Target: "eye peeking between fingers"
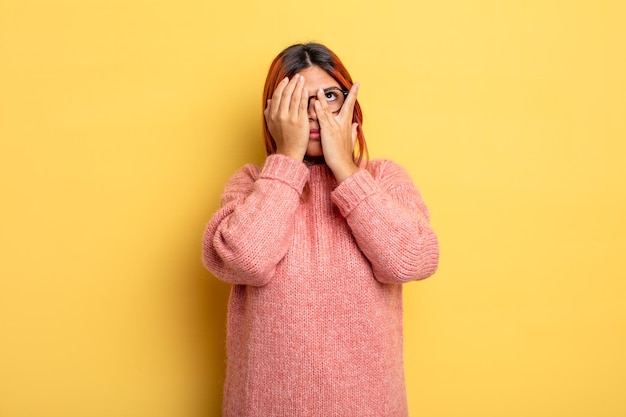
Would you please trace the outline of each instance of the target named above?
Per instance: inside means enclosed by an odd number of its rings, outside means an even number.
[[[333,113],[338,113],[343,105],[347,96],[349,92],[348,90],[344,90],[337,87],[329,87],[322,90],[324,98],[327,104],[329,110]],[[309,96],[309,98],[307,109],[308,111],[310,109],[313,100],[317,100],[317,95]]]

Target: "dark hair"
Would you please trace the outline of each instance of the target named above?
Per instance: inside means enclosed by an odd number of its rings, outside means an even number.
[[[270,99],[279,82],[286,77],[290,78],[302,70],[316,65],[325,71],[338,82],[342,89],[350,90],[353,83],[351,76],[336,54],[324,45],[317,43],[293,44],[285,49],[275,58],[270,66],[263,91],[262,111],[264,111],[267,104],[267,100]],[[362,128],[363,116],[358,99],[354,105],[353,122],[358,122],[357,135],[357,144],[354,157],[355,162],[358,166],[363,160],[367,161],[368,157],[367,148]],[[267,155],[276,153],[276,144],[269,131],[265,118],[263,116],[263,131]]]

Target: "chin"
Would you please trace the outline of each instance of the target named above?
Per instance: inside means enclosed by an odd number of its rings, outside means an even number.
[[[317,141],[313,142],[310,142],[307,148],[306,155],[306,156],[313,157],[319,157],[323,156],[323,150],[322,152],[321,142]]]

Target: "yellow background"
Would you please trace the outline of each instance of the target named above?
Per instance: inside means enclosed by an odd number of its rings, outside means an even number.
[[[626,416],[626,124],[626,7],[623,1],[405,1],[225,2],[181,0],[0,1],[0,417],[206,417],[219,415],[224,362],[224,325],[228,287],[215,279],[199,264],[202,229],[216,208],[226,179],[245,162],[263,162],[260,126],[262,85],[271,59],[284,47],[298,41],[321,40],[337,52],[362,86],[360,96],[365,116],[364,129],[373,157],[393,158],[410,170],[432,212],[432,222],[441,240],[441,265],[436,277],[405,287],[406,365],[410,409],[413,416]]]

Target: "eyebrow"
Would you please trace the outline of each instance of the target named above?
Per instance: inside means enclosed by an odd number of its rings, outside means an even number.
[[[328,87],[323,89],[323,93],[324,91],[325,93],[333,90],[337,90],[341,92],[346,91],[341,88],[342,87],[332,86],[333,87]],[[316,97],[316,95],[312,95],[308,98]]]

